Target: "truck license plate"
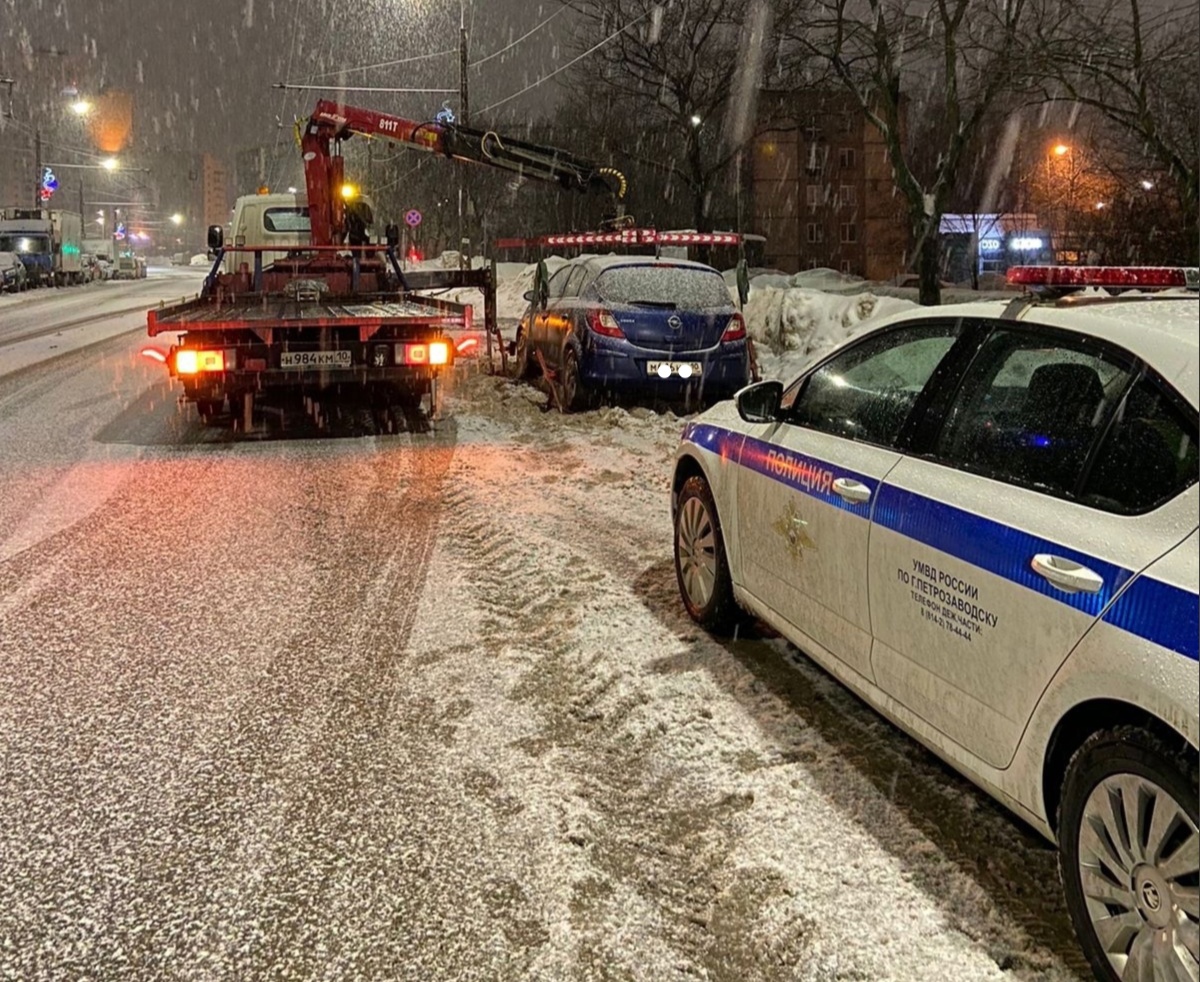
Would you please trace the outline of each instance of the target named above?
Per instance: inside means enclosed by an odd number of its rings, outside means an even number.
[[[675,375],[685,379],[701,377],[702,364],[698,362],[651,361],[647,363],[648,374],[665,379]]]
[[[281,368],[292,369],[350,368],[352,364],[352,353],[348,350],[337,350],[333,351],[293,351],[281,353],[280,362]]]

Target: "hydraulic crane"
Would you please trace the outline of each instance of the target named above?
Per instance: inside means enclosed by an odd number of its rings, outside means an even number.
[[[337,243],[354,230],[340,191],[345,182],[344,163],[339,144],[354,135],[383,138],[460,161],[481,164],[515,172],[523,177],[559,184],[564,190],[613,195],[617,222],[621,222],[626,184],[624,176],[614,168],[597,165],[560,150],[500,136],[493,131],[472,129],[451,123],[413,120],[321,99],[304,125],[300,136],[314,245]]]

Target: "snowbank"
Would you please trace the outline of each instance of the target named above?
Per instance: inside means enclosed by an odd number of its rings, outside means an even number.
[[[752,280],[750,296],[743,313],[749,333],[755,342],[760,369],[764,378],[790,379],[806,365],[849,337],[870,321],[917,306],[912,301],[861,292],[849,295],[830,293],[807,287],[787,285],[768,285],[780,278],[773,276],[761,276]],[[831,273],[843,283],[849,279],[831,271],[810,271],[810,273]],[[782,279],[789,281],[808,276],[808,273]],[[832,284],[828,277],[811,277],[816,280]]]

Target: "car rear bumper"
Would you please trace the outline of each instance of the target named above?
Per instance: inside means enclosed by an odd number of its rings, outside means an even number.
[[[749,383],[748,349],[745,340],[724,343],[705,351],[687,352],[654,351],[618,341],[598,344],[581,359],[580,372],[582,381],[592,388],[661,392],[665,394],[680,394],[696,390],[710,394],[731,394]],[[652,363],[700,365],[700,375],[684,378],[674,372],[664,378],[650,371]]]

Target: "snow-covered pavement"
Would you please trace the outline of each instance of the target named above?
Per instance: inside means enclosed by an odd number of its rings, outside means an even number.
[[[1063,909],[1052,850],[777,639],[756,635],[724,643],[693,628],[676,598],[666,486],[681,419],[640,409],[558,416],[534,388],[478,373],[459,378],[447,422],[434,433],[319,439],[297,434],[234,444],[204,429],[177,403],[161,368],[136,355],[144,338],[133,332],[0,379],[0,870],[0,978],[639,980],[1078,980],[1086,977]]]
[[[174,301],[198,293],[206,270],[189,267],[152,267],[146,279],[98,281],[86,285],[0,295],[0,376],[129,331],[145,330],[145,310],[161,302]]]

